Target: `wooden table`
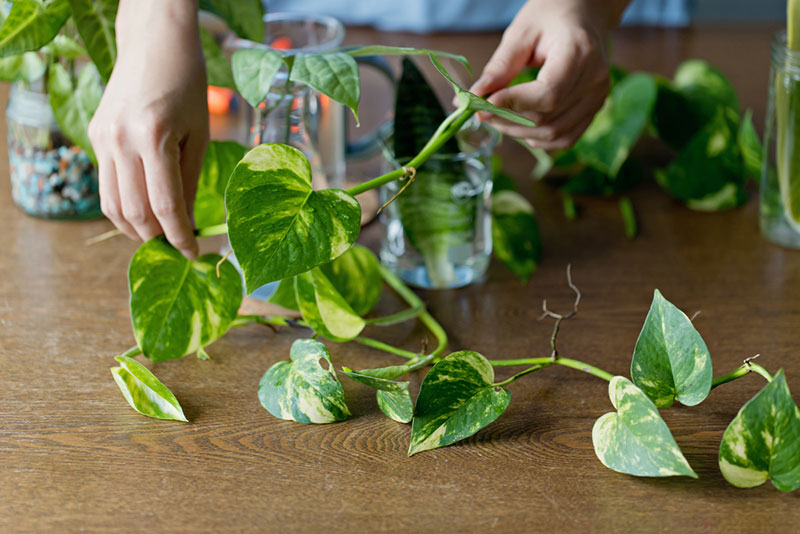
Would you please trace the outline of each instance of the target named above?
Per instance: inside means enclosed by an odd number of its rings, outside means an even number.
[[[549,369],[512,384],[512,405],[498,421],[458,445],[406,458],[410,427],[387,420],[377,409],[372,390],[344,383],[354,418],[341,424],[307,426],[275,419],[260,406],[255,394],[260,376],[272,363],[288,357],[289,346],[302,332],[282,330],[276,334],[256,325],[237,329],[211,347],[212,361],[189,358],[150,366],[181,400],[191,425],[153,420],[136,414],[123,400],[108,371],[113,356],[133,344],[127,305],[126,267],[136,244],[120,238],[87,249],[83,241],[110,228],[109,222],[50,222],[27,217],[11,205],[7,178],[1,177],[0,192],[0,532],[146,531],[207,532],[248,531],[474,531],[496,528],[505,531],[770,531],[799,524],[800,493],[782,494],[768,484],[753,490],[739,490],[725,483],[717,468],[717,449],[723,430],[741,405],[763,385],[756,375],[715,390],[698,408],[670,408],[663,415],[700,479],[638,479],[609,471],[595,458],[590,437],[593,420],[611,409],[605,382],[565,368]],[[530,159],[508,146],[505,158],[538,210],[546,256],[529,284],[521,285],[501,265],[492,264],[487,283],[460,290],[423,293],[429,307],[450,333],[450,350],[469,348],[498,359],[549,354],[550,323],[538,320],[543,297],[556,309],[569,307],[572,298],[563,276],[568,262],[583,293],[580,314],[561,328],[560,352],[628,375],[631,353],[655,287],[689,313],[702,310],[695,322],[711,350],[718,376],[756,352],[767,369],[785,368],[796,399],[800,393],[800,253],[771,245],[759,234],[754,194],[743,209],[714,214],[695,213],[679,206],[655,186],[644,186],[632,194],[641,227],[637,239],[626,240],[615,201],[600,199],[580,200],[581,218],[566,222],[555,187],[527,180]],[[669,75],[684,57],[706,57],[732,78],[744,106],[755,108],[758,128],[763,124],[770,38],[772,27],[681,31],[619,30],[613,57],[626,68],[643,68]],[[496,34],[421,37],[352,30],[348,40],[434,47],[467,54],[476,66],[483,65],[500,36]],[[358,346],[330,344],[336,361],[356,368],[390,363],[394,359]],[[416,351],[425,331],[409,324],[378,334]],[[380,228],[367,228],[364,241],[375,246]],[[389,298],[380,309],[395,309]]]

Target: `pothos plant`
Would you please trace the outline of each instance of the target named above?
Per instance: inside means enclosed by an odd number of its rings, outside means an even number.
[[[558,353],[556,342],[561,323],[576,314],[581,296],[568,271],[568,284],[577,294],[573,311],[563,316],[543,307],[544,315],[555,319],[550,355],[512,360],[490,360],[476,352],[465,350],[446,354],[447,335],[416,294],[380,264],[369,250],[354,244],[360,230],[360,207],[354,195],[407,176],[409,167],[419,168],[454,135],[476,110],[488,110],[525,125],[530,121],[493,105],[456,84],[441,62],[442,52],[384,47],[363,47],[305,57],[262,51],[246,53],[265,61],[253,74],[260,98],[277,70],[270,57],[281,61],[289,71],[289,79],[305,80],[319,91],[358,111],[358,75],[351,57],[360,54],[425,54],[452,85],[460,102],[403,168],[345,190],[312,190],[310,164],[299,150],[280,144],[262,144],[244,153],[208,160],[203,170],[206,181],[217,186],[206,198],[210,220],[224,213],[225,222],[197,229],[199,237],[226,233],[243,271],[245,290],[249,293],[263,284],[280,281],[271,301],[301,314],[300,320],[276,316],[238,315],[242,294],[242,279],[231,264],[215,253],[189,261],[160,236],[143,244],[133,256],[129,270],[130,309],[137,346],[118,357],[113,376],[131,406],[147,416],[186,421],[179,402],[135,356],[142,354],[153,361],[171,360],[196,352],[199,358],[209,358],[206,348],[232,328],[253,323],[307,329],[311,336],[294,341],[288,359],[269,366],[258,387],[258,400],[273,416],[302,423],[333,423],[350,417],[340,375],[375,390],[378,407],[392,420],[411,424],[409,455],[445,446],[470,436],[500,417],[512,400],[508,386],[527,375],[558,364],[608,380],[613,410],[596,420],[591,437],[599,460],[614,471],[640,476],[696,476],[659,414],[676,400],[689,407],[699,404],[716,387],[756,371],[769,383],[740,410],[724,434],[719,453],[720,469],[727,480],[739,487],[752,487],[771,479],[777,488],[790,492],[800,486],[800,412],[791,396],[782,370],[773,375],[751,361],[713,380],[710,352],[689,318],[657,291],[633,352],[630,380]],[[364,335],[365,326],[388,326],[409,320],[420,320],[437,340],[433,351],[413,352]],[[321,337],[335,343],[355,342],[405,359],[397,365],[366,369],[336,368]],[[384,317],[371,314],[386,285],[404,300],[408,308]],[[404,375],[430,366],[414,402]],[[494,367],[518,366],[524,369],[502,382],[495,379]],[[217,151],[234,145],[215,145]]]

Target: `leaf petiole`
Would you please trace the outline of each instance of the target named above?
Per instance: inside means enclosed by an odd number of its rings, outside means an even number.
[[[742,377],[752,372],[759,374],[769,382],[772,382],[772,376],[767,370],[758,364],[747,361],[742,365],[729,373],[728,373],[713,380],[711,386],[711,390],[721,385],[732,381]]]
[[[613,375],[599,368],[583,362],[569,358],[559,357],[554,358],[550,357],[543,357],[541,358],[513,359],[509,360],[489,360],[490,364],[494,367],[516,366],[529,365],[533,366],[531,369],[521,372],[502,384],[505,385],[530,372],[555,364],[561,365],[585,372],[602,379],[609,381],[613,378]]]
[[[424,304],[420,302],[417,306],[414,306],[393,314],[385,316],[365,319],[366,324],[374,326],[389,326],[410,320],[416,318],[425,311]]]

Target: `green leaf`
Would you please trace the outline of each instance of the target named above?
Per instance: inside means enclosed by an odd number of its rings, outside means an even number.
[[[121,365],[111,368],[112,375],[123,395],[132,408],[144,415],[155,418],[188,422],[179,403],[173,394],[156,376],[140,363],[134,359],[123,355],[114,357]]]
[[[358,315],[354,311],[321,270],[317,268],[306,273],[298,274],[295,278],[295,293],[299,307],[305,321],[318,333],[328,339],[339,342],[349,341],[359,335],[365,326],[364,320]]]
[[[291,361],[282,361],[271,366],[261,379],[258,394],[262,406],[274,416],[283,419],[306,424],[319,423],[329,423],[343,420],[349,418],[350,412],[345,402],[344,392],[331,363],[330,355],[322,343],[308,339],[298,339],[293,343],[290,353]],[[323,367],[323,360],[327,368]]]
[[[377,390],[376,394],[378,405],[382,412],[393,420],[402,423],[406,423],[411,422],[413,414],[413,403],[409,391],[409,382],[406,381],[400,382],[393,381],[364,374],[360,371],[353,371],[347,368],[343,368],[342,374],[355,381]]]
[[[231,67],[225,54],[211,33],[201,26],[200,31],[201,42],[206,68],[208,84],[214,86],[236,89],[236,87]]]
[[[349,250],[331,262],[323,265],[320,269],[338,292],[347,302],[356,314],[363,316],[370,312],[380,298],[383,284],[378,261],[374,254],[367,248],[359,245],[353,245]]]
[[[311,191],[311,167],[302,152],[292,147],[279,144],[264,144],[250,150],[235,168],[226,191],[226,203],[229,240],[244,273],[248,294],[267,283],[296,275],[328,262],[345,252],[355,240],[360,231],[360,206],[354,198],[343,191],[333,189]]]
[[[88,135],[88,127],[93,115],[99,104],[102,94],[102,86],[96,70],[93,65],[89,64],[78,74],[77,85],[73,86],[71,77],[61,64],[55,63],[50,70],[49,83],[50,101],[57,123],[66,136],[88,153],[94,161],[95,157]]]
[[[299,311],[299,304],[298,304],[295,292],[295,277],[290,277],[280,281],[274,293],[269,297],[268,301],[272,303],[290,310]]]
[[[265,100],[270,90],[274,78],[284,63],[280,53],[270,49],[254,48],[250,49],[237,50],[232,57],[233,78],[237,89],[251,106],[256,108]]]
[[[199,0],[199,9],[213,14],[221,18],[239,37],[261,43],[264,37],[264,27],[263,20],[264,12],[262,0]]]
[[[702,127],[705,121],[702,116],[697,115],[688,98],[673,88],[671,82],[659,76],[654,76],[657,83],[657,98],[651,116],[651,122],[659,139],[675,150],[681,150]]]
[[[16,0],[11,4],[11,9],[0,30],[0,58],[25,52],[38,50],[52,40],[70,16],[70,8],[67,0]]]
[[[235,141],[221,141],[211,140],[209,144],[204,157],[194,204],[194,215],[196,226],[202,228],[225,223],[225,210],[224,195],[230,177],[235,167],[247,152],[247,148]]]
[[[525,198],[516,192],[508,190],[502,190],[492,194],[492,231],[493,249],[496,256],[507,265],[510,270],[523,281],[527,281],[540,261],[541,255],[541,241],[538,227],[533,208]]]
[[[31,82],[42,77],[46,69],[46,65],[36,52],[27,52],[23,54],[0,58],[0,80],[8,82],[21,81]]]
[[[759,180],[761,176],[763,159],[763,150],[761,141],[759,139],[752,122],[752,110],[748,109],[740,122],[737,139],[744,166],[749,175]]]
[[[677,69],[673,79],[673,87],[687,99],[694,113],[699,119],[701,125],[712,119],[720,107],[729,109],[739,116],[739,101],[735,90],[727,78],[707,62],[698,59],[684,61]]]
[[[427,374],[421,385],[414,414],[409,455],[448,445],[472,435],[498,418],[507,408],[511,395],[508,390],[494,386],[494,372],[490,363],[480,354],[470,351],[460,351],[451,354],[435,365]]]
[[[57,57],[69,59],[77,59],[87,55],[87,50],[77,41],[65,35],[57,34],[53,40],[41,49],[46,53],[52,54]],[[26,54],[34,54],[36,53],[30,52]]]
[[[217,277],[216,266],[222,257],[216,254],[206,254],[193,261],[188,260],[162,237],[156,237],[142,244],[132,258],[129,269],[130,308],[134,334],[139,346],[147,357],[154,361],[161,361],[179,358],[211,343],[226,333],[231,323],[235,318],[242,299],[241,278],[231,262],[223,262],[220,266],[220,277]]]
[[[303,83],[315,90],[350,108],[358,123],[358,106],[360,98],[360,80],[358,67],[356,61],[349,55],[340,51],[320,54],[296,54],[290,74],[291,81]]]
[[[611,177],[616,176],[645,127],[656,99],[656,86],[652,76],[642,73],[630,74],[617,84],[601,109],[575,146],[575,150],[579,159]]]
[[[676,398],[685,406],[694,406],[703,401],[710,391],[712,379],[712,362],[705,343],[687,316],[670,302],[656,288],[651,306],[635,346],[631,367],[633,382],[660,408],[669,407]]]
[[[741,408],[724,433],[719,452],[719,466],[724,478],[734,486],[745,488],[759,486],[769,478],[780,491],[793,491],[800,487],[800,411],[791,396],[783,371],[781,369],[767,385]]]
[[[617,411],[604,414],[595,422],[592,432],[593,445],[597,456],[605,466],[617,472],[639,476],[653,477],[684,476],[697,477],[683,455],[653,402],[629,380],[621,376],[616,376],[609,382],[609,397]]]
[[[96,66],[103,80],[108,83],[116,58],[116,47],[115,22],[119,0],[69,0],[76,26],[81,37],[86,46],[89,55]]]
[[[369,45],[352,48],[346,48],[341,51],[353,57],[371,56],[380,55],[384,56],[391,55],[413,56],[418,55],[433,55],[439,57],[446,57],[460,63],[470,72],[472,72],[469,62],[465,56],[436,50],[378,45]]]
[[[464,89],[456,82],[435,55],[429,53],[429,58],[435,67],[440,73],[452,86],[455,92],[460,107],[475,111],[481,111],[491,113],[500,117],[524,126],[535,127],[535,123],[529,119],[508,109],[497,106],[491,103],[487,100]]]

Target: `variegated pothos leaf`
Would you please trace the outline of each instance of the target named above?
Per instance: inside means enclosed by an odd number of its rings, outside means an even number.
[[[330,340],[340,342],[348,341],[358,336],[365,326],[365,321],[355,313],[347,302],[330,282],[325,275],[318,267],[308,272],[300,274],[295,277],[295,295],[302,315],[306,322],[318,333]]]
[[[653,402],[635,385],[629,379],[617,375],[609,382],[609,397],[617,411],[604,414],[595,422],[592,432],[593,445],[597,456],[606,467],[618,472],[639,476],[656,477],[677,476],[681,475],[698,478],[686,460]]]
[[[333,261],[319,267],[331,283],[352,308],[355,313],[362,316],[370,312],[380,298],[383,284],[378,261],[374,254],[364,246],[354,244],[351,248]]]
[[[261,380],[258,392],[259,400],[266,410],[276,417],[305,424],[318,423],[329,423],[343,420],[349,418],[350,412],[345,402],[344,392],[333,368],[328,351],[322,343],[309,339],[299,339],[293,343],[290,353],[291,361],[281,361],[270,367]],[[321,365],[321,361],[325,362],[326,368]]]
[[[120,390],[127,401],[136,411],[146,416],[155,418],[188,422],[179,403],[171,391],[161,382],[149,370],[136,360],[127,356],[121,355],[115,358],[121,366],[111,368],[112,375]]]
[[[355,381],[377,390],[376,394],[378,405],[382,412],[390,418],[397,422],[406,423],[411,422],[413,415],[413,403],[409,391],[409,382],[405,381],[399,382],[369,375],[359,371],[354,371],[348,368],[342,368],[342,374]]]

